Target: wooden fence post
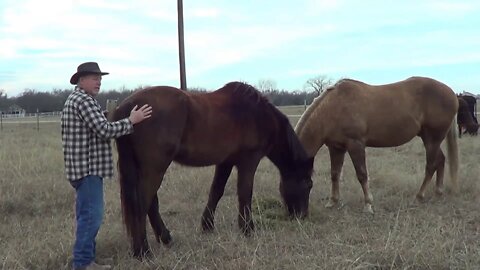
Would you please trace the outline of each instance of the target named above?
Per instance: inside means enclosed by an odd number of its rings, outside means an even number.
[[[37,131],[39,131],[39,109],[37,108],[36,116],[37,122]]]

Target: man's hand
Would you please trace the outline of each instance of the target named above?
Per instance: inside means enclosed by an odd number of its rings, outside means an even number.
[[[129,119],[132,124],[136,124],[141,122],[146,119],[151,117],[152,109],[152,107],[147,104],[146,104],[137,110],[137,105],[133,108],[130,114]]]

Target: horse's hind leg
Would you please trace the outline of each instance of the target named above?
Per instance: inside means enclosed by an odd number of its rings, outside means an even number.
[[[361,185],[364,195],[364,212],[373,213],[372,205],[373,201],[373,197],[369,191],[368,174],[366,163],[365,145],[359,141],[350,141],[347,146],[348,152],[351,158],[356,172],[357,178]]]
[[[423,182],[416,196],[418,201],[424,201],[425,195],[425,190],[432,178],[435,171],[437,171],[437,189],[440,182],[443,186],[443,180],[444,164],[445,158],[443,154],[440,149],[440,145],[442,140],[438,140],[424,134],[421,137],[424,143],[426,151],[426,161],[425,174]],[[440,174],[442,175],[438,178]]]
[[[167,245],[171,243],[172,238],[171,237],[170,232],[166,227],[160,215],[159,210],[158,196],[156,193],[153,199],[148,212],[148,216],[150,221],[150,223],[155,233],[155,236],[158,243],[161,240],[163,244]]]
[[[346,150],[344,149],[333,147],[328,147],[330,156],[331,166],[331,195],[329,201],[326,206],[327,208],[331,208],[338,204],[339,200],[339,181],[341,176]]]
[[[133,256],[139,259],[140,260],[145,257],[149,256],[151,252],[150,251],[147,239],[146,230],[146,212],[142,212],[138,217],[137,223],[139,227],[135,235],[132,235],[133,249]]]
[[[232,170],[233,166],[234,165],[225,163],[216,166],[215,170],[215,174],[211,185],[208,202],[203,212],[202,218],[201,222],[203,231],[212,231],[214,228],[214,217],[215,211],[219,201],[224,193],[225,186]]]
[[[142,218],[140,222],[142,230],[139,235],[138,239],[134,243],[134,256],[138,258],[142,258],[150,254],[150,250],[146,234],[146,218],[148,213],[148,215],[152,226],[157,236],[160,232],[160,239],[170,242],[168,230],[166,228],[161,218],[158,208],[158,201],[157,192],[163,179],[164,173],[171,161],[167,160],[164,164],[159,164],[158,162],[154,164],[149,161],[145,160],[141,163],[143,164],[141,174],[142,179],[141,186],[142,191],[141,195],[143,200],[142,209]]]
[[[445,158],[445,156],[440,147],[437,157],[437,162],[436,160],[437,165],[436,172],[436,191],[437,195],[442,195],[444,190],[443,180],[444,178]]]

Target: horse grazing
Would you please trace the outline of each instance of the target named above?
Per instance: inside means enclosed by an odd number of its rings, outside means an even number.
[[[465,96],[459,95],[461,96],[457,96],[459,104],[458,112],[457,117],[457,121],[459,134],[460,138],[463,133],[467,133],[471,135],[477,135],[479,127],[475,114],[476,98],[469,96]],[[473,103],[472,101],[473,98]]]
[[[123,216],[127,232],[130,237],[134,256],[141,257],[150,253],[146,235],[146,216],[148,216],[157,240],[167,244],[171,242],[171,236],[160,215],[157,194],[165,173],[172,161],[189,166],[216,166],[207,204],[202,214],[201,225],[204,231],[214,230],[214,215],[217,205],[223,194],[227,180],[235,165],[238,171],[237,186],[239,208],[238,225],[247,237],[255,228],[251,216],[251,204],[254,175],[261,159],[266,155],[279,170],[281,178],[280,185],[280,193],[290,216],[307,216],[309,195],[312,184],[311,179],[313,160],[308,158],[287,117],[283,114],[253,87],[245,83],[231,82],[216,91],[208,93],[192,93],[171,87],[163,86],[152,87],[136,92],[121,103],[114,113],[113,120],[126,118],[134,105],[142,105],[148,103],[154,109],[151,118],[135,126],[132,134],[117,139],[118,161]]]
[[[435,172],[437,173],[436,184],[436,192],[442,195],[445,157],[440,147],[441,142],[447,137],[450,172],[453,188],[457,189],[458,151],[454,120],[458,107],[458,103],[455,93],[446,85],[433,79],[420,77],[413,77],[406,80],[390,84],[375,86],[358,81],[347,79],[341,80],[316,98],[299,120],[295,129],[308,155],[314,157],[322,145],[326,145],[329,151],[331,163],[331,197],[326,207],[332,207],[338,203],[339,197],[339,180],[343,165],[345,153],[349,153],[364,194],[364,211],[373,213],[372,206],[373,198],[369,190],[365,147],[392,147],[401,145],[406,143],[416,136],[420,136],[426,149],[426,165],[423,183],[417,195],[418,200],[423,200],[425,189]]]
[[[473,96],[461,94],[457,96],[463,99],[467,103],[468,109],[472,116],[475,120],[475,122],[478,122],[476,116],[477,111],[476,108],[477,99]]]

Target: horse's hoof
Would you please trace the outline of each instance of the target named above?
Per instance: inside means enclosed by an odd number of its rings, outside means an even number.
[[[370,204],[366,204],[364,207],[363,212],[365,213],[372,214],[373,216],[374,212],[372,208],[372,205]]]
[[[338,203],[338,202],[332,200],[328,200],[330,201],[325,205],[325,207],[330,209],[335,207]]]
[[[164,247],[169,248],[171,248],[172,247],[174,242],[173,242],[171,238],[168,242],[163,242]]]
[[[245,229],[243,230],[242,230],[245,237],[251,237],[253,234],[254,230],[252,229]]]
[[[425,203],[426,201],[425,197],[422,195],[417,194],[416,197],[415,203]]]
[[[162,242],[165,246],[170,247],[172,243],[172,238],[170,233],[168,230],[160,236]]]
[[[215,226],[213,220],[208,221],[204,220],[203,219],[201,224],[202,228],[202,231],[206,233],[209,233],[214,231]]]
[[[440,188],[436,189],[436,195],[438,196],[442,196],[444,194],[444,190]]]
[[[253,223],[252,221],[251,223],[243,225],[242,227],[241,225],[241,229],[245,237],[249,237],[252,236],[252,235],[255,230]]]
[[[133,257],[137,259],[137,260],[142,261],[146,259],[152,258],[153,256],[152,251],[151,253],[150,249],[145,249],[147,250],[134,251]]]

